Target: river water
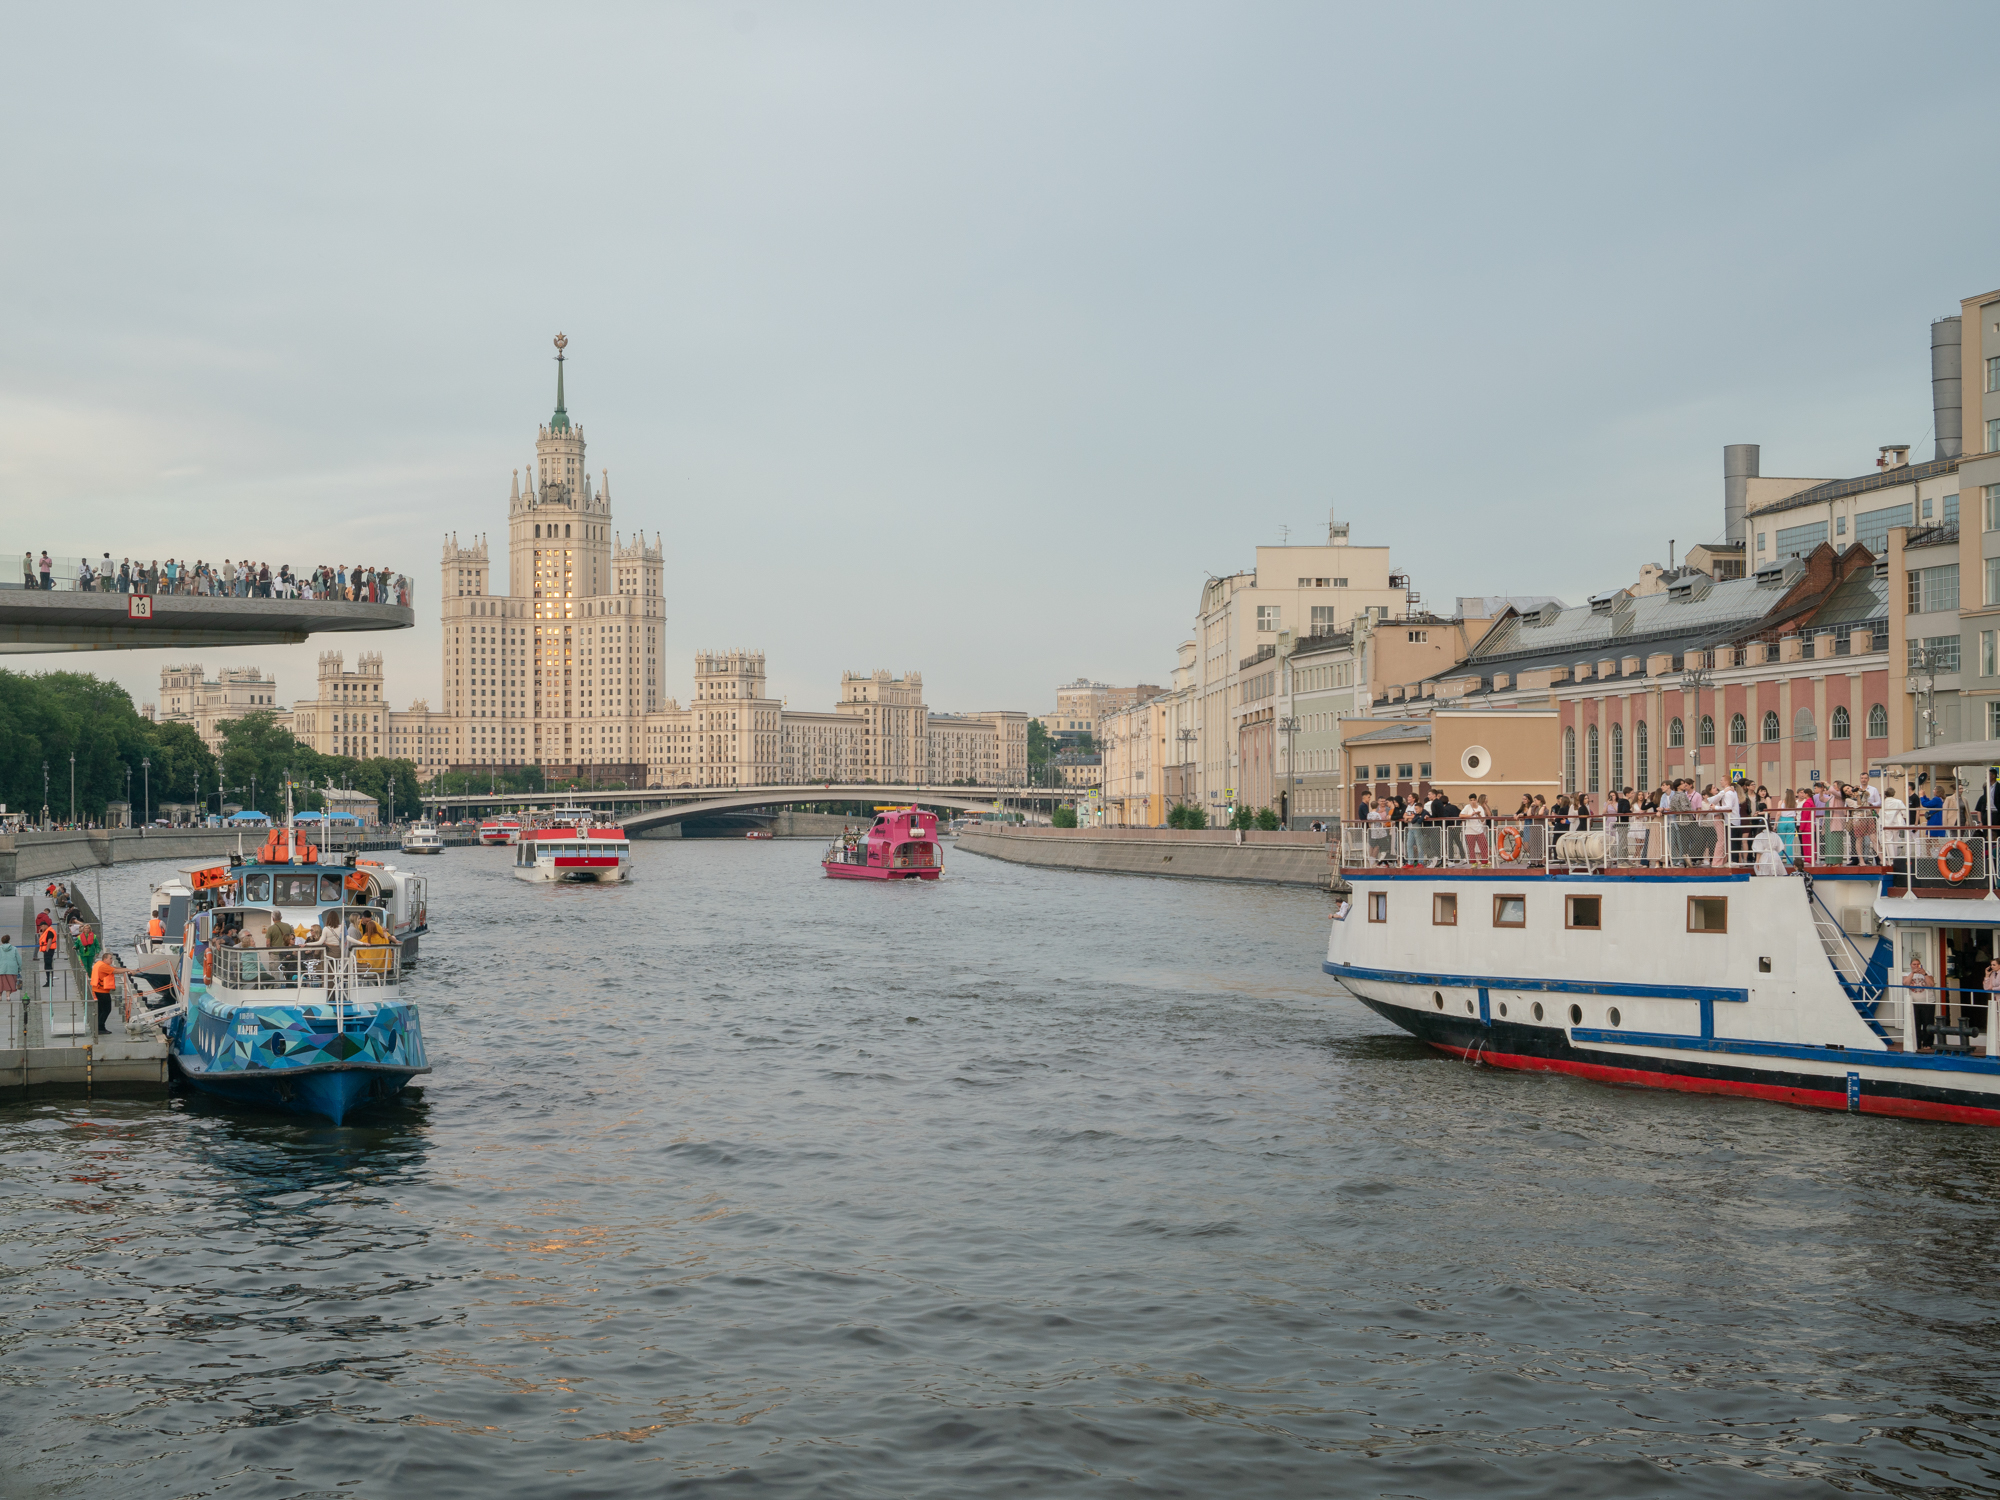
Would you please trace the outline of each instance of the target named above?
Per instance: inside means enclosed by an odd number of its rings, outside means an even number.
[[[1744,1495],[1762,1478],[1791,1493],[2000,1494],[1994,1200],[2000,1134],[1516,1076],[1436,1057],[1334,991],[1320,973],[1327,902],[1315,892],[1027,870],[950,851],[945,881],[888,888],[819,879],[816,843],[641,842],[630,887],[556,890],[511,881],[508,850],[457,850],[428,863],[436,930],[411,981],[436,1069],[421,1097],[335,1129],[203,1102],[48,1101],[0,1106],[0,1493],[12,1496],[1175,1496]],[[137,921],[149,868],[104,873],[114,932]]]

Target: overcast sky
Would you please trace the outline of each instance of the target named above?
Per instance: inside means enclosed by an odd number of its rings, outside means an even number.
[[[830,705],[842,669],[921,669],[933,707],[1049,709],[1060,680],[1165,681],[1207,575],[1249,567],[1256,544],[1321,537],[1330,510],[1394,554],[1433,606],[1475,593],[1552,593],[1575,601],[1720,530],[1722,445],[1760,441],[1766,474],[1856,475],[1891,441],[1932,452],[1927,323],[2000,283],[1990,151],[1994,6],[1463,7],[1216,4],[750,4],[664,6],[17,6],[9,12],[1,225],[0,488],[12,550],[384,562],[420,580],[419,627],[380,642],[395,703],[439,694],[438,559],[444,534],[504,536],[507,489],[553,405],[552,335],[569,335],[569,408],[611,481],[615,526],[665,537],[670,692],[685,701],[696,648],[763,648],[774,690],[800,707]],[[308,694],[318,644],[199,656],[276,668],[285,700]],[[154,698],[161,652],[67,658]]]

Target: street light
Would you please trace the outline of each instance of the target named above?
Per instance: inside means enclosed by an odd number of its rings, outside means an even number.
[[[142,759],[142,767],[144,775],[146,810],[146,825],[150,826],[150,760],[149,756]]]
[[[1298,717],[1287,714],[1277,719],[1276,728],[1287,735],[1287,754],[1285,764],[1286,788],[1281,794],[1280,820],[1284,827],[1289,828],[1289,791],[1297,779],[1294,773],[1294,735],[1303,725]]]
[[[70,821],[73,826],[76,821],[75,772],[75,755],[73,751],[69,754],[70,772]]]
[[[1682,674],[1682,690],[1693,695],[1693,705],[1692,715],[1694,779],[1699,787],[1700,779],[1700,750],[1701,738],[1700,695],[1702,688],[1712,686],[1712,671],[1705,665],[1706,653],[1690,653],[1700,660],[1704,661],[1704,665],[1686,668]]]
[[[42,762],[42,771],[44,784],[43,823],[45,830],[49,823],[49,771],[47,759]]]
[[[1177,732],[1183,751],[1183,759],[1181,763],[1182,779],[1180,801],[1185,805],[1191,802],[1190,789],[1191,774],[1188,767],[1192,765],[1192,745],[1199,735],[1194,728],[1184,726]]]

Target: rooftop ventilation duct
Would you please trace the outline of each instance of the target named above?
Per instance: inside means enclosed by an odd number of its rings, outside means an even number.
[[[1935,460],[1954,459],[1961,457],[1963,430],[1961,355],[1962,321],[1958,316],[1936,320],[1931,326],[1931,343],[1935,446]]]
[[[1725,499],[1725,541],[1740,546],[1745,542],[1748,480],[1760,475],[1760,444],[1735,444],[1725,446],[1724,455]]]

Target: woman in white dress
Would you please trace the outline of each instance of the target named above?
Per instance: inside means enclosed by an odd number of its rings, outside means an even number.
[[[1755,873],[1760,876],[1783,876],[1786,872],[1784,858],[1785,845],[1782,836],[1772,828],[1763,827],[1752,840],[1751,847],[1755,863]]]

